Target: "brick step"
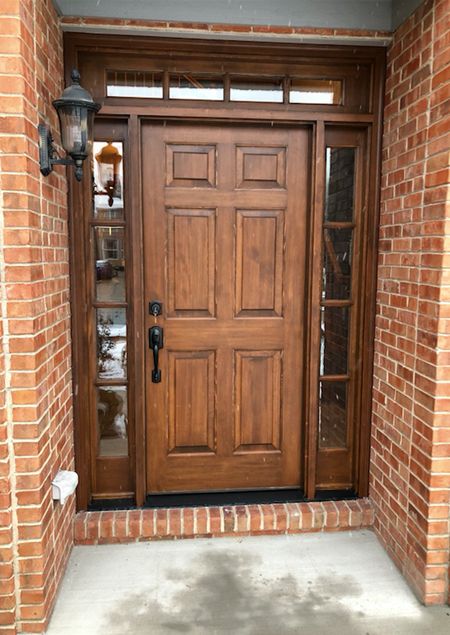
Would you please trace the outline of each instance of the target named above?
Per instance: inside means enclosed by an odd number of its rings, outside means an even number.
[[[338,531],[371,527],[374,521],[374,509],[369,499],[304,503],[296,503],[202,507],[143,509],[124,511],[107,511],[81,512],[76,515],[74,527],[75,535],[75,544],[82,545],[123,543],[139,541],[204,537],[286,534],[323,531]]]

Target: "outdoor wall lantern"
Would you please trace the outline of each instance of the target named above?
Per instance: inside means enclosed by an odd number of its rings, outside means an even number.
[[[61,97],[53,101],[53,105],[57,111],[59,119],[62,145],[69,157],[59,158],[56,151],[50,129],[46,124],[39,124],[38,128],[39,134],[39,156],[41,173],[47,177],[52,171],[54,165],[73,165],[75,169],[75,176],[79,182],[82,177],[82,163],[88,156],[91,150],[93,137],[93,122],[95,113],[100,109],[101,105],[95,102],[89,92],[80,85],[80,74],[75,68],[71,74],[72,84],[65,89]]]

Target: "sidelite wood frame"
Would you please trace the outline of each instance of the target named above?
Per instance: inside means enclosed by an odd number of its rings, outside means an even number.
[[[155,320],[147,314],[149,300],[162,299],[164,316],[155,319],[171,339],[177,311],[172,297],[146,297],[153,289],[147,270],[157,262],[152,255],[159,247],[145,223],[158,218],[158,206],[152,204],[146,191],[149,177],[166,179],[155,185],[160,207],[168,209],[176,198],[176,188],[165,201],[163,193],[171,187],[149,145],[161,148],[165,145],[194,147],[199,138],[204,147],[214,146],[223,136],[222,150],[231,157],[224,139],[238,148],[235,159],[222,159],[234,171],[247,160],[248,170],[278,168],[270,177],[258,175],[244,187],[261,189],[266,178],[269,198],[284,177],[280,170],[283,161],[291,161],[286,173],[295,189],[295,153],[306,152],[308,165],[301,235],[306,253],[303,295],[297,318],[301,323],[301,368],[298,376],[298,476],[272,481],[266,487],[296,487],[312,500],[318,491],[332,490],[367,495],[369,454],[375,300],[381,116],[385,58],[384,50],[376,47],[312,46],[287,44],[65,34],[66,74],[75,66],[80,70],[83,83],[104,106],[96,121],[95,140],[122,144],[124,218],[103,220],[92,216],[92,177],[87,168],[81,187],[70,182],[71,267],[76,468],[79,474],[78,507],[85,510],[95,499],[134,499],[137,505],[143,505],[149,492],[177,491],[177,475],[169,471],[159,485],[151,482],[165,467],[153,450],[155,403],[148,378],[152,368],[146,333]],[[95,354],[98,312],[106,309],[125,313],[127,333],[126,375],[120,380],[98,378]],[[127,393],[128,448],[121,456],[98,456],[97,392],[115,388]],[[95,295],[96,262],[92,244],[105,229],[123,239],[125,296],[118,301],[105,303]],[[343,215],[339,202],[328,212],[330,170],[340,162],[349,164],[354,178],[352,185],[353,208],[350,216]],[[157,85],[156,97],[106,96],[110,74],[129,72],[151,75],[149,85]],[[235,203],[242,208],[237,219],[239,233],[244,226],[275,227],[279,216],[275,201],[255,224],[255,209],[260,205],[248,190]],[[181,372],[191,358],[201,378],[209,365],[206,339],[198,353],[165,356],[168,350],[161,351],[163,373]],[[285,355],[262,348],[252,363],[244,349],[236,358],[235,367],[260,378],[258,359],[275,373]],[[300,85],[320,89],[325,80],[338,89],[331,104],[299,104],[290,92]],[[200,85],[219,89],[220,99],[173,99],[172,85],[184,86],[186,75],[201,79]],[[319,400],[322,405],[321,421],[329,420],[336,409],[346,410],[345,439],[330,441],[319,430]],[[267,90],[279,90],[274,102],[234,100],[240,89],[254,89],[262,80]],[[196,217],[199,237],[207,226],[211,228],[209,208],[216,195],[209,193]],[[178,157],[178,175],[185,194],[192,186],[191,209],[201,180],[183,179],[185,159]],[[352,251],[352,275],[332,270],[336,259],[347,260],[346,249]],[[343,323],[347,347],[343,354],[337,352],[336,334],[333,328]],[[250,147],[258,133],[266,150],[262,168],[255,168],[260,150]],[[182,227],[191,227],[176,204],[168,219]],[[240,319],[250,319],[254,294],[247,292],[249,310],[241,308]],[[331,350],[329,365],[320,362],[320,350]],[[181,450],[184,471],[190,454],[201,451]],[[200,457],[199,469],[215,470]],[[246,489],[243,484],[231,482],[230,489]],[[231,470],[236,463],[222,464],[221,470]],[[227,197],[241,196],[232,186]],[[283,160],[277,147],[289,149]],[[264,308],[259,324],[271,314]],[[336,294],[336,279],[345,291]],[[339,361],[344,356],[349,361],[345,368]],[[260,489],[257,480],[247,489]],[[275,314],[282,299],[277,294]],[[261,250],[265,239],[252,248]],[[331,268],[324,276],[323,262]],[[242,159],[246,147],[251,157]],[[192,318],[202,320],[202,310]],[[153,288],[164,289],[163,280]],[[203,491],[200,478],[196,491]],[[220,489],[228,489],[225,479]]]

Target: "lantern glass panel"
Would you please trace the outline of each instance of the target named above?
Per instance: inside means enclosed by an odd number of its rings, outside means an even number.
[[[68,105],[59,108],[58,113],[60,119],[61,137],[63,148],[70,155],[84,157],[89,154],[92,144],[92,136],[94,112],[82,106]]]

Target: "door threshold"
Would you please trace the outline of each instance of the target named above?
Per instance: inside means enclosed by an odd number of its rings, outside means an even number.
[[[294,503],[348,500],[354,500],[359,498],[353,490],[321,490],[317,492],[313,501],[306,498],[303,491],[295,488],[294,489],[216,492],[186,493],[148,495],[143,508],[150,509],[174,508],[211,507],[222,507],[228,505],[249,505],[272,504]],[[87,511],[105,511],[139,509],[132,498],[124,499],[99,499],[92,501]]]
[[[76,544],[84,545],[147,541],[166,539],[237,537],[255,535],[292,534],[308,532],[354,530],[372,527],[374,520],[374,509],[370,499],[360,499],[341,500],[227,505],[128,509],[81,512],[76,515],[74,527]]]

